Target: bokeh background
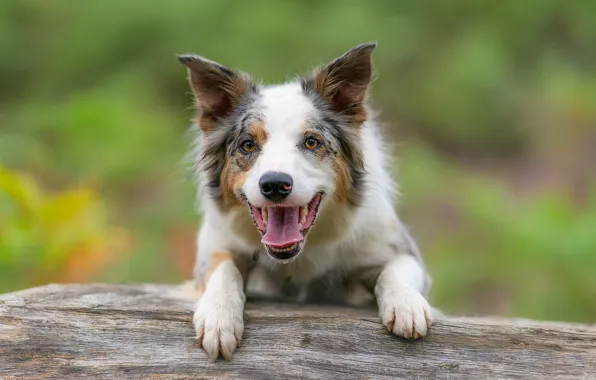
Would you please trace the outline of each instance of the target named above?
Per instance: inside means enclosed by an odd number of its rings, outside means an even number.
[[[194,252],[194,235],[199,218],[195,213],[193,185],[182,161],[189,146],[187,124],[193,113],[184,68],[176,61],[175,54],[193,52],[250,72],[268,83],[282,81],[327,61],[359,43],[374,40],[380,44],[375,56],[378,76],[372,96],[396,148],[402,196],[399,210],[419,242],[434,279],[431,301],[447,312],[471,314],[487,313],[530,318],[596,322],[596,2],[545,0],[482,2],[452,0],[431,2],[326,0],[322,1],[71,1],[25,0],[0,2],[0,293],[51,282],[175,282],[190,276]]]

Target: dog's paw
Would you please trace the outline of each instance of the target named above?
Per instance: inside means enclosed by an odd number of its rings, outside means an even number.
[[[207,353],[211,361],[215,361],[220,354],[224,359],[229,360],[232,358],[232,354],[240,345],[244,328],[243,317],[243,309],[244,303],[242,299],[230,299],[224,296],[219,298],[211,297],[206,293],[199,302],[194,314],[193,321],[196,332],[196,336],[201,346]]]
[[[417,339],[425,336],[428,330],[431,326],[431,319],[430,306],[424,297],[414,289],[406,287],[400,287],[390,290],[386,290],[379,301],[379,313],[383,324],[387,330],[400,337],[411,339]]]

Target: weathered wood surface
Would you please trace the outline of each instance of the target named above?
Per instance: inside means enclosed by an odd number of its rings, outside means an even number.
[[[596,379],[596,326],[475,318],[448,318],[436,321],[429,335],[423,341],[411,342],[393,337],[384,330],[373,310],[249,302],[246,309],[244,340],[231,362],[221,361],[211,364],[194,339],[190,310],[185,303],[168,295],[173,287],[152,285],[53,285],[0,296],[0,379],[27,378],[94,378],[117,379],[131,378],[320,379]]]

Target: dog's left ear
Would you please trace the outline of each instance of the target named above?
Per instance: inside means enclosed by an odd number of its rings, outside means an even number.
[[[363,104],[366,98],[372,77],[372,63],[371,56],[376,47],[376,43],[365,43],[355,47],[331,62],[323,68],[316,71],[314,76],[304,82],[306,87],[315,91],[327,102],[333,111],[343,114],[349,117],[355,117],[363,113]]]

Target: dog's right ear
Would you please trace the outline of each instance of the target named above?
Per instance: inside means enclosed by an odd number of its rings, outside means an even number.
[[[366,98],[369,86],[372,79],[372,66],[371,56],[376,47],[376,43],[364,43],[353,48],[324,67],[316,71],[314,76],[304,83],[307,87],[315,90],[329,105],[331,109],[346,116],[354,121],[361,122],[365,114],[363,104]]]
[[[230,114],[238,104],[241,98],[249,89],[251,85],[250,78],[246,74],[233,71],[218,63],[196,55],[179,55],[178,60],[183,64],[188,67],[190,85],[194,93],[198,106],[202,112],[202,119],[207,118],[215,121]],[[201,129],[210,129],[213,123],[201,123]]]

